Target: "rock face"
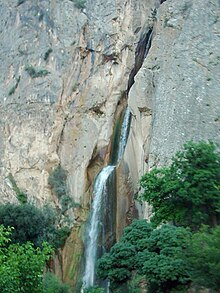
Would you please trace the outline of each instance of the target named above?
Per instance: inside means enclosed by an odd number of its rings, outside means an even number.
[[[39,206],[48,203],[55,205],[62,215],[62,224],[68,218],[68,222],[73,228],[73,233],[68,240],[60,256],[55,262],[55,271],[71,283],[77,279],[83,248],[82,239],[84,222],[87,216],[90,205],[92,184],[95,176],[108,159],[110,151],[109,147],[115,121],[123,104],[129,76],[135,62],[135,49],[139,41],[152,24],[152,13],[159,0],[122,0],[118,1],[106,0],[88,0],[84,9],[78,9],[71,0],[57,1],[10,0],[0,2],[2,14],[0,26],[1,41],[0,50],[0,93],[1,97],[0,108],[0,167],[1,176],[0,180],[1,202],[17,202],[17,196],[13,181],[22,192],[27,194],[28,200]],[[67,180],[69,195],[75,204],[62,214],[62,204],[52,192],[48,182],[48,177],[59,164],[68,173]],[[126,199],[126,206],[129,207],[131,199]],[[81,205],[81,209],[76,207],[76,203]]]
[[[202,1],[171,1],[167,0],[161,5],[157,12],[152,45],[144,64],[136,77],[136,81],[130,92],[129,103],[134,116],[133,121],[131,140],[134,146],[138,145],[140,150],[144,144],[144,154],[150,168],[168,163],[172,157],[187,140],[213,140],[218,143],[220,142],[220,93],[220,48],[220,27],[219,12],[220,4],[218,0]]]
[[[132,202],[132,196],[138,189],[137,183],[141,175],[149,168],[168,163],[173,154],[188,140],[212,139],[219,142],[220,100],[220,27],[219,12],[220,4],[218,0],[185,0],[181,1],[169,0],[165,1],[153,0],[87,0],[84,9],[75,8],[74,1],[42,0],[6,1],[0,0],[0,11],[3,11],[0,22],[0,73],[0,180],[1,202],[17,202],[16,193],[10,180],[10,173],[20,190],[27,193],[28,200],[40,206],[48,202],[57,207],[61,214],[63,223],[68,215],[73,231],[59,257],[55,262],[55,271],[72,285],[79,277],[83,248],[83,226],[89,210],[93,180],[100,169],[107,163],[110,152],[110,142],[115,122],[125,101],[130,73],[135,66],[135,51],[139,41],[153,26],[153,37],[151,47],[129,93],[128,104],[132,112],[132,125],[123,160],[117,171],[118,177],[118,210],[117,223],[119,236],[123,227],[136,212]],[[82,208],[70,207],[62,215],[62,205],[48,184],[48,177],[59,164],[66,170],[69,195],[75,203],[80,204]]]

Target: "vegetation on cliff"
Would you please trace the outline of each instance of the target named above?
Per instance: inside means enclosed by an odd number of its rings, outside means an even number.
[[[151,224],[144,220],[137,220],[125,229],[120,241],[113,246],[110,251],[99,260],[97,274],[102,279],[107,279],[111,281],[111,287],[118,292],[134,292],[128,288],[130,283],[135,279],[145,280],[145,286],[150,293],[157,292],[186,292],[189,286],[210,288],[216,290],[220,290],[220,252],[219,248],[220,232],[219,220],[220,216],[220,195],[219,191],[220,173],[220,156],[212,142],[207,143],[203,142],[195,143],[189,142],[174,157],[170,166],[156,169],[144,175],[140,182],[143,192],[141,199],[148,202],[152,207]]]
[[[140,184],[144,191],[141,198],[149,203],[152,207],[153,216],[150,220],[157,225],[166,222],[171,222],[175,225],[187,226],[196,231],[202,224],[214,226],[219,222],[220,216],[220,184],[220,156],[217,152],[213,143],[208,143],[203,142],[197,143],[190,142],[185,144],[183,150],[177,153],[174,157],[170,166],[156,169],[153,169],[150,173],[146,173],[141,179]]]
[[[0,223],[6,227],[12,227],[14,228],[12,232],[11,239],[12,243],[17,243],[24,244],[28,241],[32,242],[35,247],[41,247],[42,243],[46,241],[51,244],[54,248],[62,247],[66,238],[70,232],[69,227],[57,228],[56,212],[52,208],[48,206],[44,206],[42,209],[38,208],[33,205],[27,203],[22,205],[10,204],[0,205]]]

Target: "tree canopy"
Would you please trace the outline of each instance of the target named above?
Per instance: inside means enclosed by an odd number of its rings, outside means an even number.
[[[187,257],[188,266],[190,269],[190,276],[194,284],[200,287],[210,288],[216,290],[220,290],[220,250],[219,246],[220,242],[220,225],[212,229],[204,225],[201,230],[192,235],[192,239],[190,244],[188,248]]]
[[[52,250],[51,246],[46,243],[42,243],[42,249],[38,248],[34,248],[33,244],[29,242],[21,245],[19,244],[11,244],[10,236],[13,230],[11,227],[6,228],[2,225],[0,225],[0,292],[5,293],[17,293],[15,292],[28,293],[32,292],[35,293],[39,293],[43,292],[43,272],[46,262],[49,258],[53,250]]]
[[[135,220],[130,226],[126,227],[120,241],[111,248],[110,252],[105,254],[98,262],[98,276],[103,279],[107,278],[116,292],[125,292],[122,287],[131,281],[140,280],[144,285],[143,276],[146,280],[145,287],[150,293],[169,292],[187,292],[187,287],[200,288],[208,288],[220,291],[220,251],[219,247],[220,239],[220,187],[220,156],[216,149],[216,145],[212,142],[206,143],[202,141],[198,143],[188,142],[173,158],[170,165],[165,167],[154,169],[142,177],[140,183],[143,190],[141,200],[146,201],[152,206],[152,215],[150,224],[145,220]],[[134,292],[130,289],[127,285],[126,292]]]
[[[151,224],[144,220],[135,220],[130,226],[125,229],[120,241],[113,246],[109,253],[104,254],[98,263],[98,276],[103,279],[108,278],[111,282],[111,286],[114,288],[128,280],[132,277],[132,271],[136,270],[140,276],[144,274],[149,284],[150,292],[154,292],[152,288],[156,288],[157,292],[165,290],[168,288],[175,288],[180,285],[188,283],[189,279],[188,271],[185,260],[182,258],[191,234],[185,228],[168,225],[164,225],[157,229],[153,229]]]
[[[0,223],[6,227],[12,227],[14,228],[12,232],[11,239],[12,243],[18,243],[23,244],[29,241],[33,243],[36,247],[42,245],[42,242],[47,241],[56,248],[61,247],[69,234],[70,230],[67,226],[59,229],[56,228],[56,213],[53,209],[48,206],[43,207],[42,209],[38,208],[33,205],[27,203],[22,205],[10,204],[0,205]]]
[[[196,143],[190,142],[185,144],[182,151],[179,151],[173,158],[170,167],[155,168],[149,173],[147,173],[142,177],[140,182],[143,192],[141,199],[148,202],[152,207],[153,214],[151,221],[157,225],[166,222],[171,222],[176,225],[187,226],[197,230],[203,224],[214,226],[219,222],[220,214],[220,157],[213,142],[208,143],[202,142]]]

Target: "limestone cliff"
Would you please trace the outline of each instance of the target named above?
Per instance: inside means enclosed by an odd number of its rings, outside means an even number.
[[[219,70],[220,66],[220,40],[219,36],[220,30],[219,12],[220,6],[219,1],[167,1],[162,3],[157,11],[153,34],[153,39],[150,51],[135,79],[135,83],[130,92],[129,102],[133,115],[131,132],[125,156],[129,164],[139,163],[135,165],[139,174],[155,166],[167,164],[176,152],[188,140],[213,140],[218,143],[220,142],[220,126],[219,122],[220,112],[220,82]],[[131,163],[131,153],[133,162]]]
[[[220,4],[218,0],[185,0],[181,1],[173,0],[162,1],[156,0],[87,0],[84,8],[77,8],[71,0],[23,0],[0,0],[1,19],[0,24],[0,93],[1,97],[0,108],[0,180],[1,202],[17,202],[16,193],[10,178],[13,177],[19,189],[26,193],[29,200],[41,206],[48,201],[61,212],[63,222],[67,216],[73,231],[59,257],[56,261],[55,271],[71,284],[77,280],[83,249],[83,226],[90,207],[92,186],[94,178],[102,166],[109,160],[110,144],[115,121],[126,101],[125,98],[129,88],[128,104],[132,112],[132,125],[123,161],[118,169],[118,214],[117,219],[119,235],[123,226],[133,215],[134,211],[132,197],[138,188],[137,183],[140,176],[149,168],[167,163],[175,152],[188,140],[212,139],[219,142],[220,96],[220,22],[219,18]],[[69,195],[77,205],[72,205],[62,214],[62,206],[48,183],[48,177],[59,164],[66,170]],[[150,30],[152,30],[152,40],[150,49],[141,68],[135,77],[133,86],[131,74],[138,62],[138,47]]]

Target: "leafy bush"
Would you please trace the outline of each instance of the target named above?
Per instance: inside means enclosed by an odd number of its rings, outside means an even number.
[[[66,227],[60,229],[56,229],[56,214],[54,210],[46,205],[42,210],[30,204],[17,205],[13,204],[7,204],[5,205],[0,205],[0,223],[7,227],[8,226],[14,227],[13,233],[11,238],[13,243],[18,243],[22,244],[31,241],[36,247],[41,246],[44,241],[48,242],[56,248],[61,247],[64,243],[66,237],[68,237],[70,230]]]
[[[220,292],[220,251],[219,247],[220,239],[220,226],[210,229],[207,227],[203,227],[200,231],[196,233],[192,236],[192,240],[188,249],[188,256],[187,260],[188,262],[188,266],[190,269],[190,275],[192,280],[194,284],[200,287],[210,288],[217,291],[215,292]]]
[[[49,57],[49,56],[52,52],[53,50],[50,48],[49,48],[44,55],[44,60],[47,61]]]
[[[49,71],[42,69],[37,69],[31,65],[27,65],[25,68],[25,72],[26,70],[27,72],[30,76],[32,78],[44,77],[45,76],[49,74]]]
[[[5,293],[17,292],[26,293],[36,293],[43,292],[43,286],[42,282],[43,278],[43,270],[45,266],[46,262],[50,257],[52,253],[52,248],[46,243],[42,243],[42,249],[38,248],[34,248],[30,242],[21,245],[19,244],[10,244],[10,240],[11,232],[14,230],[10,227],[6,228],[2,225],[0,225],[0,292]]]
[[[189,281],[188,269],[184,258],[185,250],[189,242],[191,234],[185,228],[168,225],[164,225],[157,229],[153,230],[152,225],[145,220],[135,220],[129,227],[125,229],[121,240],[112,247],[109,253],[104,254],[98,262],[98,276],[102,279],[106,279],[110,280],[111,287],[115,288],[132,278],[132,273],[135,269],[140,276],[145,276],[150,289],[155,288],[156,292],[166,292],[166,290],[174,289],[180,285],[187,284]]]
[[[67,196],[67,188],[66,183],[67,175],[65,170],[59,165],[53,170],[53,171],[50,175],[48,181],[48,182],[52,188],[53,192],[56,194],[59,199],[63,196]]]
[[[85,6],[86,0],[71,0],[74,4],[76,8],[81,9],[85,8]]]
[[[53,247],[58,248],[63,247],[63,246],[65,243],[65,241],[70,234],[71,233],[71,229],[69,227],[65,226],[66,227],[63,227],[55,231],[54,236],[54,240],[53,238],[51,245],[52,243]]]
[[[76,207],[80,207],[80,204],[76,203],[68,194],[68,190],[66,182],[67,178],[67,174],[65,170],[59,165],[53,170],[53,171],[50,175],[48,181],[49,185],[51,186],[52,190],[58,198],[61,205],[61,212],[63,213],[70,208]]]
[[[69,285],[63,283],[53,274],[49,272],[48,271],[45,275],[43,282],[44,293],[68,293],[70,288]]]
[[[190,142],[185,144],[183,150],[179,152],[173,157],[171,165],[168,167],[153,169],[150,173],[146,173],[142,178],[140,182],[144,191],[141,198],[149,203],[152,207],[153,216],[150,220],[158,226],[160,223],[172,221],[176,225],[188,226],[194,229],[198,229],[202,224],[215,225],[219,221],[220,215],[220,198],[219,194],[220,170],[220,156],[217,152],[214,144],[202,142],[196,143]]]
[[[12,187],[15,193],[16,193],[17,199],[18,199],[21,204],[22,202],[22,204],[27,202],[27,194],[21,191],[19,187],[18,187],[16,182],[12,174],[10,173],[8,176],[8,178],[10,181],[12,185]]]

